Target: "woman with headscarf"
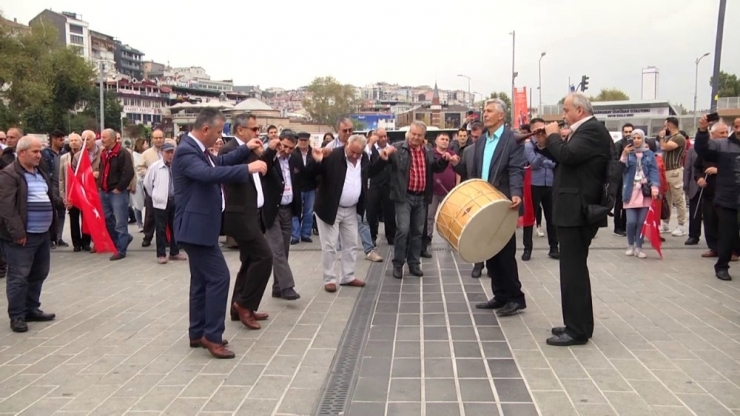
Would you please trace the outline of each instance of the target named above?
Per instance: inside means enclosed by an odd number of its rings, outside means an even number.
[[[623,198],[627,221],[627,230],[628,247],[625,254],[629,256],[635,256],[639,258],[646,258],[647,256],[642,249],[643,242],[642,227],[653,200],[659,196],[661,183],[658,165],[655,155],[645,142],[645,133],[639,129],[634,129],[632,136],[622,154],[620,161],[626,165],[623,177]]]

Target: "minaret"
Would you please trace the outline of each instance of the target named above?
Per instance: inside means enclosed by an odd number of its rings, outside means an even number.
[[[439,93],[438,88],[436,80],[435,83],[431,107],[431,125],[440,128],[444,128],[442,121],[441,112],[441,108]]]

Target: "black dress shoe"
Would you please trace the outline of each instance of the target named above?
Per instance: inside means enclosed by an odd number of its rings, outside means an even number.
[[[126,254],[116,253],[109,258],[110,261],[116,261],[122,259],[123,259],[127,256],[125,255]]]
[[[564,346],[583,345],[589,342],[586,340],[575,339],[566,333],[561,333],[563,334],[552,336],[546,340],[547,345],[556,346]]]
[[[142,242],[141,246],[143,247],[147,247],[151,246],[151,240],[146,240],[145,238]]]
[[[37,309],[37,310],[26,314],[25,321],[30,322],[42,322],[51,321],[55,319],[56,315],[53,313],[45,313],[42,311]]]
[[[83,246],[82,249],[83,251],[90,252],[91,250],[91,246],[87,245],[88,246]]]
[[[557,336],[558,336],[565,333],[565,329],[567,329],[563,326],[559,326],[561,327],[553,327],[551,330],[552,335]]]
[[[11,319],[10,326],[12,331],[17,333],[21,333],[29,331],[28,330],[28,326],[26,322],[23,318],[13,318],[15,319]]]
[[[291,245],[296,245],[300,243],[299,239],[291,239],[290,244]]]
[[[393,277],[397,279],[402,279],[403,275],[403,267],[401,266],[394,266],[393,269]]]
[[[471,277],[474,278],[480,278],[482,274],[483,266],[483,264],[481,263],[476,263],[471,273]]]
[[[724,281],[731,281],[732,279],[728,272],[728,270],[717,270],[715,275],[716,275],[717,278]]]
[[[423,258],[432,258],[431,252],[430,254],[426,249],[425,249],[421,251],[420,256]]]
[[[526,309],[526,306],[513,302],[507,302],[499,311],[498,309],[497,315],[503,317],[512,316],[518,314],[522,310]]]
[[[303,237],[302,236],[301,241],[308,243],[312,243],[314,241],[309,237]]]
[[[685,242],[684,244],[688,246],[692,245],[696,245],[700,242],[699,238],[691,237],[689,237]]]
[[[282,293],[279,291],[273,291],[272,293],[272,297],[275,298],[280,298],[282,297]]]
[[[69,247],[69,244],[63,240],[61,239],[57,241],[57,246],[62,247]]]
[[[488,300],[490,301],[483,303],[479,303],[474,306],[478,309],[489,309],[493,310],[500,309],[506,305],[506,303],[501,301],[492,300]]]
[[[288,288],[281,291],[281,298],[285,300],[296,300],[300,298],[300,295],[293,289],[295,288]]]
[[[624,237],[626,236],[626,232],[622,230],[615,230],[614,233],[614,235]]]
[[[521,257],[522,261],[529,261],[531,258],[531,251],[529,250],[525,250],[522,255]]]
[[[423,272],[419,266],[415,266],[413,267],[409,267],[409,273],[413,275],[418,277],[422,277],[423,276]]]
[[[82,248],[78,246],[77,246],[73,248],[73,252],[81,252],[82,250]]]
[[[560,254],[557,248],[551,248],[547,256],[553,259],[558,259],[560,258]]]

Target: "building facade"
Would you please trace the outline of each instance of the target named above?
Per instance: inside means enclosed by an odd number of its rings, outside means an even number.
[[[659,92],[659,72],[658,68],[651,66],[643,69],[642,72],[642,89],[641,100],[645,101],[649,101],[658,100]]]
[[[103,70],[104,78],[107,79],[116,77],[117,72],[116,68],[115,53],[116,45],[114,37],[90,30],[90,58],[95,65],[95,70],[98,71]]]
[[[4,30],[4,31],[12,36],[17,36],[25,34],[30,33],[30,27],[18,22],[17,19],[10,20],[0,16],[0,25]]]
[[[142,67],[142,59],[144,53],[123,43],[120,41],[115,41],[115,47],[114,54],[116,67],[116,71],[125,77],[136,80],[142,80],[144,77],[144,73]]]
[[[78,54],[86,59],[90,60],[90,41],[89,24],[85,21],[83,21],[81,16],[75,13],[69,12],[64,12],[58,13],[46,8],[29,22],[29,26],[33,26],[38,24],[51,25],[57,29],[60,41],[63,45],[72,47],[76,50]]]
[[[131,80],[123,78],[118,80],[106,82],[105,87],[108,91],[115,92],[123,108],[121,119],[126,118],[130,124],[142,124],[153,127],[162,123],[163,119],[163,108],[167,107],[171,90],[169,88],[161,87],[154,82],[147,80]]]

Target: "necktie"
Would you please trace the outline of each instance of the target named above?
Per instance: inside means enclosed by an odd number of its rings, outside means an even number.
[[[212,166],[215,166],[215,164],[212,159],[211,157],[212,157],[207,148],[204,152],[204,154],[208,161]],[[223,196],[225,197],[225,192],[223,184],[220,184],[221,191]]]

